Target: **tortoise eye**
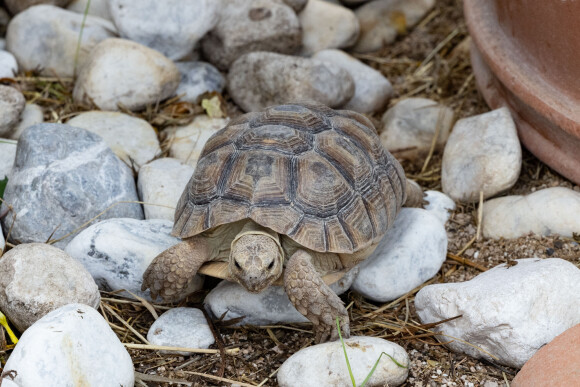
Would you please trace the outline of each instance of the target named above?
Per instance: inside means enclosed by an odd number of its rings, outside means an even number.
[[[272,261],[268,266],[269,271],[271,269],[272,269],[274,265],[274,261]]]
[[[234,260],[236,268],[241,269],[241,267],[237,260]]]

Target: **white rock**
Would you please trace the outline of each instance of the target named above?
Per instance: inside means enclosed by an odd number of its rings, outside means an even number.
[[[214,67],[208,63],[196,61],[194,62],[175,62],[181,74],[181,81],[176,92],[177,95],[185,94],[181,100],[193,103],[197,103],[198,98],[204,93],[214,91],[220,93],[223,91],[226,81],[224,76]]]
[[[352,288],[364,296],[375,301],[384,302],[398,298],[434,276],[440,268],[446,257],[447,247],[447,237],[445,229],[439,218],[428,211],[417,208],[403,208],[397,216],[393,225],[389,230],[373,254],[359,265],[360,270]]]
[[[93,103],[102,110],[118,110],[118,102],[131,110],[138,110],[143,108],[148,104],[154,104],[173,95],[180,82],[180,74],[173,62],[157,51],[137,43],[122,39],[106,39],[97,45],[91,52],[76,81],[73,96],[75,102],[87,105]]]
[[[300,23],[302,27],[302,55],[309,56],[322,50],[334,48],[343,48],[351,46],[357,41],[359,34],[359,25],[358,20],[353,11],[345,7],[320,0],[309,0],[304,9],[300,12],[299,17]]]
[[[181,240],[170,235],[173,223],[169,221],[156,219],[150,220],[140,220],[124,218],[118,218],[101,221],[87,228],[80,233],[66,246],[65,251],[83,265],[89,272],[102,289],[114,291],[124,289],[151,301],[149,290],[142,292],[141,287],[143,274],[153,259],[159,254],[168,248],[180,242]],[[201,288],[203,281],[200,276],[196,276],[188,288],[188,294]]]
[[[69,125],[85,129],[101,136],[117,156],[129,166],[134,168],[138,171],[140,167],[148,162],[161,153],[160,147],[156,132],[150,124],[145,120],[122,113],[114,112],[92,111],[81,113],[67,122]]]
[[[351,382],[340,340],[308,347],[297,352],[285,361],[280,368],[277,376],[280,387],[289,387],[350,386]],[[356,385],[361,385],[363,381],[371,371],[376,361],[380,358],[377,368],[365,386],[398,386],[405,382],[408,374],[409,360],[407,353],[402,347],[394,343],[375,337],[356,336],[345,340],[345,347]],[[382,355],[383,351],[388,356]],[[389,356],[396,360],[397,364]]]
[[[445,225],[450,216],[450,212],[454,211],[456,207],[455,202],[450,198],[446,195],[438,191],[434,191],[430,190],[425,192],[425,196],[424,198],[428,203],[425,207],[426,210],[430,212],[434,215]]]
[[[169,147],[169,155],[193,167],[195,167],[206,142],[212,135],[227,125],[229,119],[217,118],[211,118],[206,115],[197,115],[191,123],[185,126],[168,127],[165,130],[168,135],[167,140]]]
[[[109,0],[73,0],[67,7],[68,10],[82,14],[86,12],[87,5],[90,1],[88,12],[88,15],[90,15],[102,18],[108,20],[112,22],[112,17],[110,13],[109,6]]]
[[[16,152],[17,146],[17,141],[5,139],[0,137],[0,181],[9,176],[13,166],[15,159]]]
[[[358,112],[371,114],[383,108],[392,95],[393,91],[392,85],[382,74],[353,57],[339,50],[333,49],[327,49],[316,53],[313,58],[337,65],[348,72],[351,76],[355,84],[355,95],[341,108]]]
[[[27,9],[13,18],[8,27],[6,38],[8,51],[14,54],[22,70],[27,71],[42,68],[42,75],[66,77],[73,77],[75,73],[75,58],[80,31],[84,15],[66,10],[52,5],[39,5]],[[81,45],[78,55],[77,71],[85,64],[89,53],[97,43],[105,39],[116,36],[115,29],[111,22],[97,17],[87,16],[83,29]]]
[[[9,137],[19,122],[21,114],[25,106],[25,99],[22,93],[13,87],[0,85],[0,137]]]
[[[227,312],[225,319],[231,319],[244,316],[243,320],[235,325],[262,325],[280,322],[288,323],[303,322],[309,321],[306,317],[299,313],[290,301],[283,286],[271,286],[259,293],[250,293],[242,286],[236,283],[225,280],[217,285],[206,297],[204,302],[207,310],[212,312],[214,316],[219,317]],[[347,291],[351,286],[358,272],[358,268],[353,268],[340,280],[330,285],[332,290],[339,295]]]
[[[71,0],[4,0],[4,4],[11,14],[15,15],[30,7],[35,6],[41,4],[47,4],[54,5],[59,7],[66,6]]]
[[[193,167],[178,160],[173,158],[161,158],[145,165],[140,169],[138,177],[138,187],[139,195],[144,204],[145,219],[165,219],[170,221],[174,220],[175,209],[179,199],[194,171]]]
[[[199,40],[214,27],[218,20],[218,13],[221,3],[214,0],[165,0],[161,2],[157,0],[110,0],[110,12],[121,37],[134,41],[158,51],[173,60],[179,60],[191,53]]]
[[[300,313],[299,313],[290,301],[285,291],[283,286],[271,286],[259,293],[250,293],[242,286],[236,283],[224,280],[208,293],[204,301],[206,309],[211,312],[214,316],[219,317],[226,313],[224,320],[228,320],[237,318],[244,317],[242,321],[235,325],[264,325],[281,322],[288,323],[306,322],[310,321]]]
[[[16,59],[13,54],[7,51],[1,50],[0,53],[0,78],[13,78],[18,71],[18,65]]]
[[[14,383],[20,387],[53,386],[107,386],[130,387],[134,386],[134,371],[131,357],[103,317],[93,309],[81,304],[69,304],[50,313],[38,321],[21,336],[20,340],[11,354],[3,371],[15,371]]]
[[[99,305],[100,297],[97,286],[85,268],[60,249],[47,244],[34,243],[18,245],[6,253],[0,261],[0,308],[21,333],[43,316],[61,306],[71,303],[83,303],[95,308]]]
[[[186,307],[180,307],[171,309],[164,313],[153,323],[148,332],[147,339],[152,345],[205,349],[212,345],[215,341],[214,337],[205,317],[203,312],[199,309]],[[187,356],[192,354],[191,352],[179,351],[164,351],[161,353],[172,354],[177,354]]]
[[[564,187],[553,187],[540,190],[524,196],[517,195],[497,198],[484,202],[482,230],[485,237],[492,238],[516,238],[531,233],[544,236],[553,235],[559,235],[567,237],[572,237],[574,233],[580,232],[580,193]]]
[[[480,190],[485,198],[489,198],[512,187],[518,179],[522,162],[522,152],[515,125],[509,111],[506,107],[483,114],[459,120],[455,125],[445,147],[442,161],[441,182],[443,192],[455,200],[465,202],[478,202]]]
[[[415,304],[419,317],[423,323],[430,323],[461,315],[460,318],[438,325],[434,330],[446,335],[439,338],[442,342],[458,339],[447,344],[452,350],[478,358],[492,359],[488,354],[495,356],[497,362],[519,369],[542,346],[564,331],[580,322],[580,270],[571,263],[558,258],[544,259],[531,258],[518,260],[516,265],[507,267],[503,264],[481,274],[468,282],[439,284],[426,286],[416,295]]]
[[[412,159],[425,156],[432,146],[432,142],[437,130],[439,130],[436,146],[440,149],[447,140],[454,118],[453,110],[432,100],[423,98],[408,98],[401,101],[386,111],[381,120],[380,138],[383,146],[390,151],[397,152],[397,156]]]
[[[435,4],[435,0],[376,0],[367,3],[356,9],[355,13],[359,21],[360,29],[360,35],[357,43],[353,46],[352,50],[356,52],[364,53],[378,50],[394,41],[401,30],[406,30],[418,23],[424,16]]]
[[[30,126],[40,123],[44,122],[44,114],[42,109],[40,106],[33,103],[26,103],[25,107],[21,114],[19,123],[17,124],[15,128],[10,135],[10,138],[15,140],[19,139],[20,136],[23,131]]]
[[[0,38],[0,50],[6,50],[6,39],[4,38]]]

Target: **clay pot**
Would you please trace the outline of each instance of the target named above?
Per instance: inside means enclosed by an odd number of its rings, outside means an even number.
[[[510,109],[517,126],[521,142],[540,159],[564,176],[580,185],[580,2],[555,0],[464,0],[464,13],[473,42],[471,50],[471,60],[478,87],[490,107],[494,109],[505,105]]]

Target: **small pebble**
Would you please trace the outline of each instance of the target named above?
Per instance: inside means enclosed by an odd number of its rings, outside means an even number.
[[[169,310],[162,314],[151,326],[147,335],[147,339],[152,345],[179,347],[201,349],[206,349],[215,342],[212,332],[202,311],[196,308],[178,307]],[[191,352],[167,350],[162,350],[161,353],[168,354],[176,354],[186,356],[192,355]]]
[[[13,54],[7,51],[0,50],[0,78],[13,78],[18,72],[18,65],[16,59]]]
[[[8,86],[0,85],[0,137],[9,138],[21,119],[20,118],[25,106],[25,99],[22,93],[15,88]]]
[[[212,92],[216,92],[221,93],[225,86],[226,81],[224,76],[214,67],[208,63],[196,61],[197,62],[176,62],[175,64],[178,68],[181,74],[181,81],[176,91],[175,95],[182,95],[181,100],[193,103],[197,103],[200,96],[205,93]]]
[[[42,109],[39,105],[32,103],[26,103],[25,107],[21,114],[19,122],[9,136],[12,139],[17,140],[20,136],[23,131],[30,126],[44,122],[44,114]]]
[[[15,160],[17,145],[17,141],[0,138],[0,181],[4,180],[4,178],[10,175]]]
[[[68,10],[82,14],[84,14],[87,8],[87,5],[89,5],[88,11],[88,15],[99,17],[106,20],[113,21],[109,8],[109,0],[73,0],[67,7]]]

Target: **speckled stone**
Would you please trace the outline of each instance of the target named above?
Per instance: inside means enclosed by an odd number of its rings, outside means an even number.
[[[25,106],[25,99],[22,93],[16,89],[10,86],[0,85],[0,137],[8,138],[15,129],[20,119],[21,114]]]
[[[0,138],[0,180],[2,180],[7,176],[9,176],[13,166],[15,159],[16,154],[17,142],[13,140],[6,139]]]
[[[63,247],[78,233],[78,228],[107,209],[98,219],[122,217],[143,219],[142,207],[136,203],[123,203],[109,207],[120,201],[129,202],[138,200],[135,184],[130,170],[112,151],[100,137],[88,131],[63,124],[49,124],[45,123],[32,126],[23,132],[18,142],[14,167],[4,195],[5,201],[11,204],[16,217],[13,224],[13,216],[6,216],[1,220],[5,231],[12,227],[11,239],[22,243],[47,241],[50,237],[54,240],[64,238],[54,244],[59,247]]]
[[[175,93],[177,95],[185,94],[181,100],[193,103],[197,103],[200,96],[207,92],[216,92],[221,93],[225,86],[226,81],[224,76],[215,67],[208,63],[196,61],[194,62],[175,62],[181,74],[181,81]]]
[[[125,289],[139,296],[151,300],[150,291],[141,292],[142,278],[143,274],[153,259],[159,254],[170,247],[182,241],[170,235],[173,224],[171,221],[155,219],[149,220],[141,220],[122,218],[104,220],[95,224],[82,231],[66,246],[65,251],[84,266],[103,290],[114,291]],[[201,288],[203,281],[199,275],[192,280],[186,294],[190,293]],[[129,293],[125,296],[132,297]]]

